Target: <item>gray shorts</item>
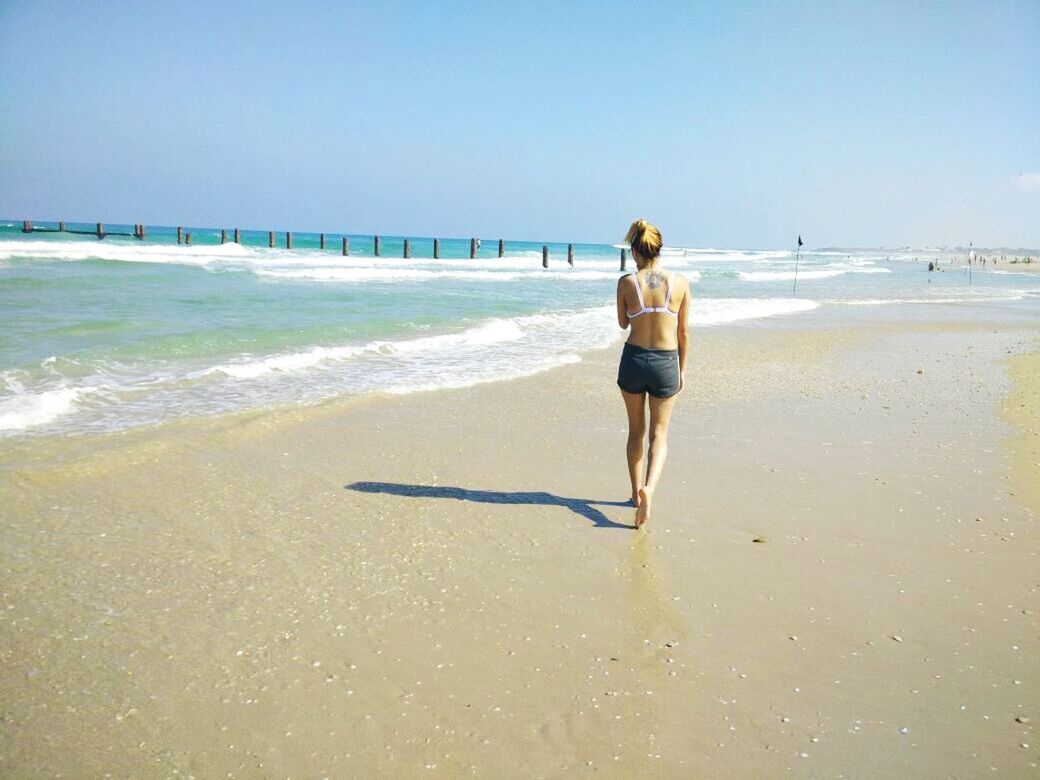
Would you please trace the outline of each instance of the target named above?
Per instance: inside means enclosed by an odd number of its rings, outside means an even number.
[[[675,395],[679,390],[679,373],[678,350],[660,350],[648,349],[625,343],[619,365],[617,383],[622,390],[629,393],[648,393],[654,397],[665,398]]]

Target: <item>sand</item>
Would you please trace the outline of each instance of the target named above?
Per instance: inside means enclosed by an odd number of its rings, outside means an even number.
[[[1004,403],[1004,416],[1015,428],[1007,443],[1010,455],[1013,492],[1022,502],[1040,512],[1040,352],[1036,351],[1014,356],[1009,361],[1010,374],[1013,380],[1013,386]]]
[[[996,266],[996,270],[1018,272],[1040,273],[1040,259],[1034,258],[1032,263],[1000,263]]]
[[[624,412],[613,384],[615,350],[588,354],[584,363],[523,380],[436,393],[356,399],[303,410],[246,414],[88,439],[13,444],[0,455],[0,561],[4,610],[0,632],[0,773],[5,776],[266,777],[424,776],[919,777],[1036,776],[1040,684],[1035,483],[1037,327],[893,322],[837,329],[743,325],[695,332],[690,385],[677,412],[655,515],[642,533],[632,530],[623,457]]]

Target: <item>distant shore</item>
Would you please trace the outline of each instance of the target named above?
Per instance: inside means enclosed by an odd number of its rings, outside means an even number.
[[[973,270],[984,271],[992,270],[1034,272],[1040,270],[1040,254],[1036,253],[1010,254],[1003,256],[999,253],[989,253],[981,250],[977,255],[977,260],[972,266]],[[921,254],[920,260],[927,263],[929,260],[938,259],[941,267],[950,266],[962,269],[968,265],[966,252],[945,252],[934,254]],[[982,257],[986,262],[983,266]]]
[[[1037,327],[880,318],[874,325],[840,328],[738,326],[694,332],[690,387],[679,403],[657,512],[644,533],[631,530],[623,467],[624,421],[613,380],[616,350],[589,352],[584,361],[527,379],[403,397],[365,396],[308,409],[244,413],[104,436],[17,441],[0,455],[0,547],[5,578],[0,766],[4,774],[262,776],[420,775],[555,776],[595,770],[607,776],[916,776],[1032,774],[1037,761],[1031,725],[1040,712],[1037,622],[1040,598],[1028,579],[1038,552],[1034,499],[1021,483],[1035,454],[1036,386],[1028,369],[1007,373],[1006,358],[1037,350]]]

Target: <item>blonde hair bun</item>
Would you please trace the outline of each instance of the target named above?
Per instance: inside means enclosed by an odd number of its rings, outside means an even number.
[[[645,262],[649,262],[659,256],[662,245],[662,237],[658,228],[644,219],[637,219],[631,225],[626,236],[626,241],[630,246],[634,257],[641,259]]]

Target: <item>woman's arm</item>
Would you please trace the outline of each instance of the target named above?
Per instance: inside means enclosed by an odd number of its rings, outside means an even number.
[[[685,375],[688,344],[688,317],[690,301],[690,286],[687,280],[678,315],[677,331],[680,381],[680,392],[684,388],[685,382]]]
[[[623,280],[627,277],[623,276],[619,278],[617,288],[617,312],[619,327],[626,330],[629,326],[630,322],[627,312],[627,305],[625,299],[622,285]]]

